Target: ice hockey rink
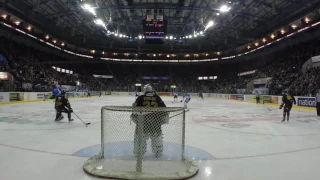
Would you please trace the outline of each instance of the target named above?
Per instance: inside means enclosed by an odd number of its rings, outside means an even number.
[[[200,169],[198,173],[190,179],[197,180],[313,180],[320,179],[320,124],[320,119],[316,116],[314,111],[299,109],[292,109],[290,122],[281,123],[282,115],[282,110],[268,111],[268,107],[272,109],[277,107],[236,101],[211,99],[207,98],[203,100],[194,97],[189,104],[190,111],[186,113],[186,155],[196,161]],[[75,116],[73,122],[69,123],[66,118],[60,122],[54,122],[55,114],[52,101],[4,105],[0,105],[0,180],[18,180],[22,179],[35,180],[91,180],[102,179],[91,176],[84,172],[82,167],[85,161],[99,151],[99,146],[101,141],[100,126],[101,115],[100,110],[102,106],[111,105],[131,106],[134,100],[131,96],[105,96],[88,98],[70,99],[72,107],[77,114],[85,121],[92,122],[87,128]],[[170,107],[184,106],[182,103],[170,103],[174,99],[170,97],[163,97],[164,102]]]

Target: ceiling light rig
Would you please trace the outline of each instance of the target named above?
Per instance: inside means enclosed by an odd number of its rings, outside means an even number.
[[[95,9],[97,8],[90,6],[92,5],[87,4],[83,4],[81,7],[82,9],[88,12],[89,12],[96,17],[97,17],[97,15]]]
[[[232,7],[230,7],[226,5],[222,5],[219,10],[221,12],[229,12],[231,8]]]
[[[205,27],[204,31],[205,31],[211,27],[215,25],[214,21],[209,21]]]
[[[96,19],[95,21],[94,19],[94,23],[98,25],[102,26],[106,28],[106,24],[100,19]]]

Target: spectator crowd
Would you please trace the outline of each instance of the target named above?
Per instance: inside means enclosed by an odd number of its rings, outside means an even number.
[[[59,56],[48,53],[13,41],[0,36],[0,54],[5,58],[7,63],[0,63],[0,71],[8,71],[14,78],[14,84],[8,89],[3,81],[0,81],[0,91],[50,91],[52,82],[57,82],[60,84],[74,86],[74,89],[86,89],[90,91],[135,91],[140,89],[134,84],[139,83],[143,84],[150,83],[154,86],[156,90],[165,92],[172,91],[171,86],[174,85],[178,88],[173,90],[184,92],[194,92],[237,93],[237,89],[248,89],[247,85],[255,79],[262,78],[272,78],[267,86],[272,94],[279,94],[285,89],[292,90],[295,95],[305,96],[314,95],[320,87],[320,67],[308,66],[306,71],[303,74],[302,66],[306,61],[312,57],[320,54],[320,41],[316,40],[312,42],[304,43],[290,47],[272,54],[269,59],[260,62],[254,67],[256,71],[252,74],[242,76],[238,76],[240,63],[229,65],[225,68],[219,68],[224,70],[219,72],[218,78],[214,80],[205,80],[199,81],[198,77],[203,75],[210,76],[215,75],[208,65],[202,66],[200,69],[185,65],[180,66],[140,64],[109,64],[105,72],[114,77],[110,79],[99,79],[92,76],[94,69],[79,65],[75,65],[64,67],[60,63],[60,67],[72,70],[75,74],[68,74],[59,72],[51,67],[57,64],[59,67],[59,62],[68,60]],[[144,80],[142,76],[149,76],[166,77],[168,80]],[[245,69],[248,71],[253,69]],[[79,86],[78,82],[81,82]],[[247,66],[247,64],[242,65]]]

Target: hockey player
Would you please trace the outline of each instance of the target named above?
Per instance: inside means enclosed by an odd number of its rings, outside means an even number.
[[[202,92],[200,90],[199,95],[199,97],[203,100],[204,100]]]
[[[184,99],[184,108],[187,109],[188,107],[187,106],[189,101],[190,103],[191,97],[192,96],[188,93],[187,93],[182,97],[184,98],[180,101],[181,103]]]
[[[54,101],[55,103],[56,97],[58,97],[61,93],[61,92],[57,85],[52,85],[53,88],[52,93],[52,97],[51,95],[50,99],[55,99]],[[58,117],[58,120],[62,120],[64,118],[62,114]],[[58,114],[56,110],[55,109],[56,113],[56,117],[57,115]]]
[[[260,93],[257,89],[256,94],[256,104],[260,104]]]
[[[176,92],[175,91],[173,95],[174,97],[174,101],[172,103],[178,102],[178,93]]]
[[[136,91],[135,94],[135,99],[137,99],[138,98],[140,93],[138,92],[140,91]]]
[[[316,106],[317,116],[320,116],[320,90],[318,90],[315,98],[316,100]]]
[[[140,138],[142,138],[142,143],[143,153],[147,152],[146,151],[146,142],[149,138],[151,139],[152,151],[156,157],[160,157],[162,155],[163,147],[163,141],[161,125],[167,123],[168,119],[168,114],[165,112],[155,112],[144,114],[139,114],[139,112],[134,112],[131,116],[132,121],[137,124],[142,119],[143,126],[143,130],[142,137],[138,137],[138,125],[136,126],[134,138],[134,153],[136,156],[138,152],[139,142]],[[132,107],[147,107],[151,108],[162,107],[166,107],[165,103],[162,100],[156,93],[153,89],[151,85],[146,84],[143,89],[144,94],[143,94],[138,97]]]
[[[287,123],[289,120],[290,112],[294,102],[294,104],[296,104],[296,100],[295,99],[291,94],[292,93],[285,90],[284,93],[283,97],[282,98],[282,103],[279,108],[280,109],[282,109],[284,106],[283,114],[283,118],[282,122],[284,122],[287,114]]]
[[[61,119],[62,112],[66,113],[68,114],[68,118],[69,122],[74,120],[72,119],[71,118],[71,114],[73,111],[70,104],[68,99],[65,97],[65,93],[63,90],[60,95],[56,97],[55,106],[55,108],[57,112],[55,121],[59,121],[63,119],[63,116]]]

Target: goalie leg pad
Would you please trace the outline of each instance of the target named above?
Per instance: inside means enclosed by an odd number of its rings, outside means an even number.
[[[138,115],[136,114],[131,114],[130,118],[132,122],[133,121],[136,125],[138,120]]]
[[[162,134],[154,133],[156,134],[151,134],[150,139],[151,137],[152,152],[158,156],[162,154],[163,148],[163,139]]]
[[[137,132],[137,128],[135,129],[134,140],[134,148],[133,153],[136,154],[138,153],[139,147],[139,140],[143,141],[141,142],[142,146],[142,150],[143,154],[146,152],[146,142],[148,138],[148,136],[143,132],[142,132],[140,137]]]

